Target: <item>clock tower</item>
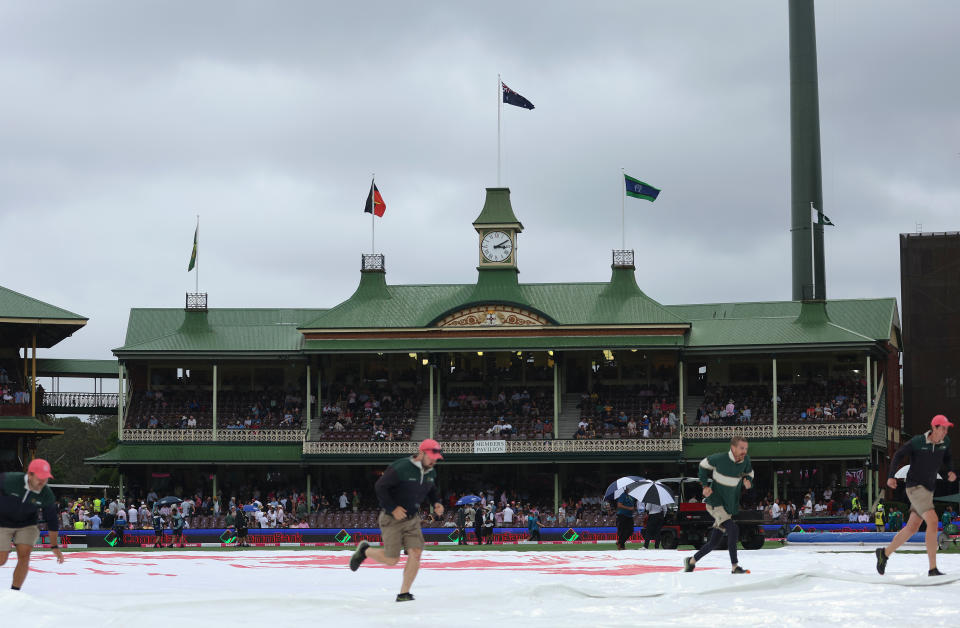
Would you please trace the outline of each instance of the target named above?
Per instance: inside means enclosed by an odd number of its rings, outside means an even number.
[[[515,216],[511,205],[509,188],[487,188],[486,199],[481,213],[473,223],[479,237],[479,263],[478,270],[510,269],[517,273],[517,236],[524,228]]]

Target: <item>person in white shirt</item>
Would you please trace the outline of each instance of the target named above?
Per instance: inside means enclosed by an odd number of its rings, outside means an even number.
[[[276,513],[276,527],[284,527],[285,521],[285,515],[283,507],[278,507]]]
[[[774,501],[771,505],[770,510],[772,520],[779,520],[781,516],[781,508],[777,501]]]
[[[828,489],[824,490],[823,495],[824,501],[829,502],[832,497],[832,489],[828,488]]]
[[[132,504],[127,512],[127,519],[130,529],[137,529],[138,519],[138,511]]]
[[[514,519],[514,510],[508,504],[503,510],[503,524],[512,524]]]

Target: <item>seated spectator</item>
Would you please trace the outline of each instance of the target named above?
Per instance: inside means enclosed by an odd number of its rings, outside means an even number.
[[[637,436],[637,424],[633,417],[631,416],[628,421],[626,426],[628,435],[633,436]]]

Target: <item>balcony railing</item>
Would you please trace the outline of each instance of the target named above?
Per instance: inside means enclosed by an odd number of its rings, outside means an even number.
[[[865,422],[857,423],[822,423],[784,424],[778,425],[776,438],[825,438],[848,437],[865,437],[868,433],[868,428]],[[741,435],[748,439],[774,439],[773,425],[763,425],[715,426],[689,426],[684,429],[684,440],[725,440],[731,438],[735,435]]]
[[[215,440],[219,442],[248,442],[265,443],[288,442],[302,442],[305,437],[305,430],[234,430],[218,429],[214,440],[214,433],[212,429],[123,429],[121,440],[133,442],[211,442]]]
[[[681,441],[677,439],[623,439],[504,441],[505,450],[501,453],[510,454],[563,453],[672,452],[681,452]],[[325,442],[309,441],[304,443],[303,453],[307,455],[321,455],[328,454],[351,455],[388,454],[395,455],[413,454],[416,450],[416,443],[408,442],[375,441],[369,442]],[[440,443],[445,454],[473,454],[475,450],[474,441],[449,441]]]
[[[42,399],[41,407],[72,408],[111,408],[116,409],[118,405],[118,393],[88,393],[66,392],[44,392]]]

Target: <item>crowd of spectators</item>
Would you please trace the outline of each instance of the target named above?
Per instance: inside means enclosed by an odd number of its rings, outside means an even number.
[[[302,429],[304,398],[300,391],[265,390],[261,391],[223,391],[218,394],[218,430]],[[212,429],[212,392],[164,389],[141,391],[134,394],[127,417],[127,426],[136,429]]]
[[[31,402],[31,395],[28,389],[19,384],[15,376],[11,375],[7,368],[0,366],[0,416],[7,415],[30,414],[24,410]]]
[[[778,423],[844,423],[866,421],[867,411],[864,394],[866,382],[854,379],[834,379],[830,380],[816,380],[800,384],[788,384],[778,387]],[[703,403],[697,410],[693,421],[700,425],[726,425],[771,424],[773,416],[771,387],[766,385],[729,385],[711,384],[707,386]]]
[[[542,388],[517,388],[502,388],[495,392],[491,389],[466,388],[449,390],[443,405],[439,429],[439,439],[444,440],[548,439],[553,437],[553,407],[552,388],[548,391]]]
[[[382,385],[356,388],[344,386],[331,393],[331,400],[324,404],[320,414],[320,435],[323,440],[368,441],[408,441],[413,430],[421,403],[421,396],[417,388]]]
[[[579,440],[601,438],[674,438],[678,436],[679,424],[676,396],[672,393],[670,384],[665,382],[648,386],[632,387],[604,387],[582,395],[579,403],[580,417],[577,428],[572,438]]]

